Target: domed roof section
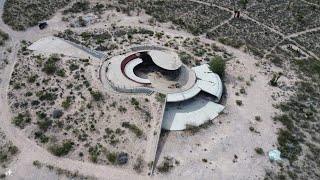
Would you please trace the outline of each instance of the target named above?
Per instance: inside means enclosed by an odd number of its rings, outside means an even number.
[[[154,63],[158,66],[164,69],[169,70],[175,70],[179,69],[182,65],[182,62],[181,62],[179,57],[178,54],[174,53],[175,52],[164,51],[154,50],[150,50],[148,53],[151,57]]]

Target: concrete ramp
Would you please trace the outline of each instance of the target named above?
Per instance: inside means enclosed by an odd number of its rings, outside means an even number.
[[[212,120],[218,116],[220,112],[222,112],[225,107],[221,105],[201,97],[195,97],[195,99],[190,99],[190,100],[177,103],[167,103],[163,121],[162,128],[168,130],[182,130],[186,129],[186,125],[191,125],[198,126],[208,121],[208,120]]]
[[[55,53],[60,54],[71,57],[80,58],[87,59],[85,58],[95,59],[99,59],[103,57],[104,55],[103,53],[99,53],[86,47],[66,41],[62,39],[52,36],[49,36],[42,38],[35,42],[27,48],[30,50],[53,54]]]

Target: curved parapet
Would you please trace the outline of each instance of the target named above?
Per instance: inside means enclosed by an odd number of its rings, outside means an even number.
[[[192,98],[198,94],[201,90],[196,84],[194,86],[187,90],[182,92],[167,94],[167,102],[178,102],[187,100]]]
[[[168,130],[185,130],[187,127],[187,125],[198,126],[208,121],[213,119],[219,115],[219,113],[223,111],[224,107],[222,105],[203,99],[197,99],[191,101],[191,100],[179,103],[168,103],[166,109],[162,125],[162,128]]]
[[[120,67],[123,74],[125,76],[129,79],[133,81],[141,84],[145,84],[148,85],[152,83],[149,80],[145,79],[143,79],[135,75],[133,71],[134,67],[141,63],[142,63],[142,59],[139,58],[139,53],[135,53],[126,57],[121,63]]]
[[[127,63],[124,70],[126,76],[130,79],[136,82],[143,84],[151,84],[151,83],[148,79],[144,79],[139,77],[135,74],[133,70],[134,70],[135,67],[143,62],[142,59],[138,58],[134,59]]]

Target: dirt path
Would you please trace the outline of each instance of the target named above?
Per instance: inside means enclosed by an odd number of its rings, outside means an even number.
[[[320,31],[320,27],[315,27],[317,28],[314,28],[303,31],[291,34],[286,36],[286,38],[290,38],[299,36],[307,33],[316,31]]]
[[[279,31],[267,25],[262,23],[255,19],[251,17],[246,14],[242,13],[241,17],[250,20],[267,29],[281,36],[284,40],[287,39],[288,39],[298,45],[298,47],[302,49],[308,53],[308,54],[317,59],[320,60],[320,58],[312,52],[307,50],[307,49],[302,46],[292,39],[290,38],[303,34],[315,31],[320,30],[320,27],[315,28],[306,30],[301,32],[294,33],[289,35],[286,35]],[[196,0],[190,0],[188,1],[194,2],[205,5],[219,8],[219,9],[234,13],[231,10],[212,3],[207,3],[202,1]]]
[[[133,172],[125,172],[120,169],[109,166],[105,166],[63,158],[58,158],[52,155],[47,151],[39,146],[33,141],[27,138],[23,132],[12,125],[10,120],[11,114],[9,109],[7,96],[9,83],[14,66],[17,60],[17,52],[19,48],[19,41],[23,39],[34,40],[44,36],[51,35],[55,32],[57,32],[57,24],[53,24],[47,31],[41,31],[36,27],[28,29],[26,32],[20,32],[14,31],[0,20],[0,28],[9,34],[11,38],[10,46],[12,46],[12,52],[9,57],[9,63],[0,76],[2,80],[0,83],[0,125],[7,136],[19,149],[22,152],[18,155],[18,159],[12,163],[9,167],[13,172],[14,176],[7,179],[21,179],[29,174],[33,168],[32,163],[35,160],[53,165],[72,171],[78,170],[81,174],[89,176],[94,176],[100,179],[151,179],[148,177],[140,176]],[[194,37],[194,36],[184,31],[178,31],[161,27],[154,27],[149,25],[136,23],[131,25],[159,31],[164,31],[168,34],[171,34],[177,36]],[[210,43],[215,43],[226,48],[227,51],[234,54],[235,56],[240,57],[247,58],[248,55],[236,49],[224,45],[215,41],[209,40],[203,37],[200,40]],[[270,27],[263,24],[245,15],[244,17],[256,22],[261,25],[278,34],[285,37],[283,34]],[[203,2],[202,1],[190,0],[191,1],[216,7],[223,10],[228,11],[233,13],[233,11],[223,7]],[[288,38],[309,32],[319,30],[320,28],[316,28],[289,35]],[[0,0],[0,13],[2,13],[3,4],[4,0]],[[92,29],[100,26],[89,26],[91,27],[80,29]],[[225,23],[228,23],[228,19],[227,21],[213,28],[218,27]],[[124,20],[123,25],[127,24]],[[62,28],[67,28],[63,26]]]

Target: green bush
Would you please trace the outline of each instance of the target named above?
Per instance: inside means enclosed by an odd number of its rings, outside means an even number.
[[[137,173],[141,173],[144,167],[144,161],[142,157],[140,155],[136,160],[135,165],[134,163],[133,168]]]
[[[255,148],[256,153],[261,155],[265,153],[264,152],[262,148],[258,147]]]
[[[67,99],[62,102],[62,106],[65,110],[69,108],[71,106],[72,102],[72,97],[70,96],[66,98]]]
[[[100,154],[99,151],[99,149],[97,145],[93,147],[90,147],[89,150],[90,158],[92,162],[97,163],[99,154]]]
[[[53,101],[57,99],[57,94],[47,92],[44,90],[40,91],[35,94],[38,96],[39,100],[43,101],[45,100],[49,101]]]
[[[56,63],[61,60],[59,56],[55,54],[51,56],[50,56],[46,62],[44,63],[42,71],[49,75],[53,75],[58,69],[58,65],[57,67]]]
[[[123,122],[122,125],[122,127],[126,128],[133,132],[136,136],[136,137],[141,138],[143,134],[143,131],[136,126],[135,124],[131,124],[128,122]]]
[[[301,153],[302,152],[302,148],[300,145],[299,139],[290,132],[288,130],[280,129],[278,133],[278,138],[277,138],[279,145],[279,147],[278,148],[281,153],[282,158],[286,158],[291,162],[295,161]]]
[[[181,52],[180,51],[179,56],[183,64],[188,65],[191,63],[192,57],[192,56],[185,52]]]
[[[27,112],[23,113],[19,113],[16,117],[13,118],[12,123],[17,126],[21,128],[22,129],[27,125],[31,123],[31,119],[29,113]]]
[[[103,96],[102,92],[98,91],[90,91],[90,92],[92,96],[94,101],[100,101],[104,100],[104,96]]]
[[[74,144],[72,141],[73,140],[65,140],[61,143],[63,144],[53,144],[53,145],[49,147],[49,150],[53,155],[58,156],[63,156],[67,155],[72,148]]]
[[[166,99],[166,95],[161,93],[157,93],[156,96],[156,100],[159,102],[164,103]]]
[[[160,173],[167,173],[171,171],[174,167],[173,164],[172,159],[171,159],[167,157],[166,157],[162,163],[157,168]]]
[[[53,122],[53,121],[46,118],[45,119],[39,120],[37,122],[38,127],[42,130],[45,131],[47,131],[51,126]]]
[[[63,11],[63,14],[73,13],[77,13],[84,12],[90,9],[90,2],[86,0],[82,0],[82,1],[77,2],[72,5],[73,6]]]
[[[211,71],[217,74],[221,77],[223,77],[223,76],[225,72],[225,62],[221,56],[215,56],[215,57],[211,59],[209,63],[209,67]]]
[[[69,65],[69,70],[72,71],[79,69],[79,66],[77,65],[72,63],[72,64]]]
[[[110,163],[115,164],[117,159],[117,153],[111,153],[111,152],[107,154],[107,158]]]

